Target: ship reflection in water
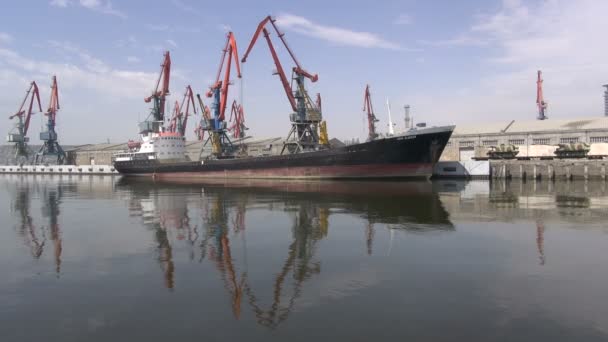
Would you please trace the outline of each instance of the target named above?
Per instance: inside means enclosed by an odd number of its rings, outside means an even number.
[[[158,248],[158,260],[162,270],[166,287],[172,290],[175,286],[172,248],[169,235],[174,232],[177,241],[187,241],[190,261],[208,261],[213,265],[229,297],[233,315],[238,320],[244,303],[249,306],[259,324],[273,329],[287,319],[303,290],[304,282],[321,273],[322,263],[315,255],[318,243],[328,236],[331,215],[354,214],[363,221],[361,250],[371,256],[373,252],[375,225],[385,224],[385,229],[409,231],[452,231],[453,227],[437,195],[432,193],[430,183],[300,182],[250,181],[223,183],[219,182],[198,184],[124,179],[117,184],[117,188],[130,194],[129,208],[132,215],[141,217],[145,225],[153,231]],[[246,241],[246,212],[261,210],[288,214],[290,237],[284,248],[273,253],[282,261],[272,270],[273,278],[269,284],[271,296],[266,304],[260,303],[260,297],[249,283],[247,262],[233,256],[234,241],[241,242],[245,258],[248,253]],[[170,193],[185,193],[190,196],[171,196]],[[276,231],[268,234],[278,234],[283,232]]]
[[[5,227],[0,232],[0,272],[6,276],[0,287],[0,329],[10,342],[42,339],[104,341],[115,339],[155,341],[196,339],[265,341],[272,340],[414,340],[605,340],[608,336],[608,308],[602,300],[608,273],[600,271],[608,261],[607,191],[605,183],[481,182],[359,182],[247,181],[188,183],[105,177],[10,176],[0,177],[0,213]]]

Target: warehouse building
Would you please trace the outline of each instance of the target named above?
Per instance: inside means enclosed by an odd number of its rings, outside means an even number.
[[[586,143],[591,145],[608,143],[608,117],[596,117],[568,120],[518,121],[514,120],[484,124],[468,125],[461,125],[457,126],[441,157],[441,161],[464,161],[476,158],[485,158],[491,146],[497,146],[501,144],[515,145],[519,147],[519,156],[529,156],[533,157],[537,154],[550,153],[547,149],[559,144],[572,143]]]

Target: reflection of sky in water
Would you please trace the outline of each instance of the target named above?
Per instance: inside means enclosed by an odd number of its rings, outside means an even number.
[[[252,184],[246,187],[115,182],[112,178],[4,177],[0,178],[0,215],[3,225],[0,231],[0,303],[0,328],[12,340],[54,339],[69,340],[105,340],[118,336],[131,340],[191,339],[195,338],[269,340],[328,338],[356,340],[380,339],[447,340],[461,339],[498,340],[600,340],[608,335],[608,307],[603,299],[606,270],[605,185],[597,184],[456,182]],[[61,240],[60,254],[54,242]]]

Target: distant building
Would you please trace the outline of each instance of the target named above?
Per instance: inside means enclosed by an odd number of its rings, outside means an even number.
[[[571,143],[582,142],[590,144],[597,143],[608,143],[608,117],[596,117],[594,118],[583,118],[570,120],[516,121],[517,120],[471,125],[457,125],[457,126],[441,157],[443,161],[459,161],[470,160],[476,157],[485,157],[490,147],[502,144],[509,144],[519,146],[520,154],[525,155],[537,145],[556,145],[562,143]]]

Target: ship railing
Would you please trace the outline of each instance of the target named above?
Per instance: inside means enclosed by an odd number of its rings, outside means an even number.
[[[113,162],[117,160],[123,159],[138,160],[143,160],[156,159],[156,152],[137,153],[129,152],[123,152],[121,153],[117,153],[112,156],[112,160]]]

